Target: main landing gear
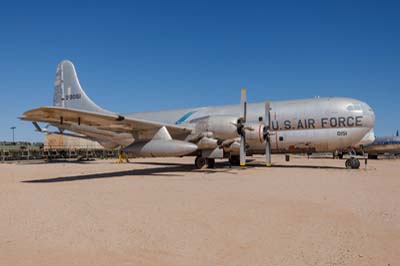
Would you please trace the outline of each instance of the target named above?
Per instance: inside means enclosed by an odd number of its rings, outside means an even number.
[[[198,169],[203,169],[207,167],[210,168],[214,168],[215,166],[215,159],[211,158],[206,158],[201,156],[197,156],[195,159],[195,167]],[[350,158],[345,161],[345,167],[348,169],[359,169],[360,167],[360,163],[359,159],[352,157],[354,158]],[[230,165],[234,166],[239,165],[240,161],[238,156],[230,156],[229,161]]]
[[[359,169],[360,165],[360,163],[359,159],[355,158],[350,158],[345,161],[345,165],[347,169]]]
[[[214,168],[215,166],[215,159],[211,158],[205,158],[201,156],[197,156],[195,159],[195,167],[198,169],[202,169],[207,167],[210,168]]]

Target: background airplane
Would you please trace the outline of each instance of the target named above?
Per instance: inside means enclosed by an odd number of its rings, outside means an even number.
[[[368,153],[368,158],[373,159],[378,159],[378,156],[381,155],[385,154],[398,155],[400,154],[400,139],[399,132],[397,129],[396,135],[392,136],[376,137],[375,139],[372,143],[364,145],[364,152]]]
[[[374,126],[375,115],[370,106],[361,101],[349,98],[320,98],[247,104],[246,90],[242,90],[240,105],[215,106],[141,113],[121,114],[104,109],[94,103],[81,88],[74,66],[70,61],[64,60],[57,66],[53,106],[42,107],[30,110],[24,113],[21,119],[33,121],[35,126],[41,130],[36,122],[45,122],[59,129],[57,133],[89,138],[108,148],[120,148],[132,157],[180,156],[195,155],[195,166],[200,169],[207,165],[212,167],[216,159],[228,158],[232,164],[245,165],[246,157],[255,154],[266,154],[266,166],[271,166],[271,153],[330,152],[349,148],[359,142]],[[356,158],[349,158],[345,164],[347,168],[359,168],[360,164]]]

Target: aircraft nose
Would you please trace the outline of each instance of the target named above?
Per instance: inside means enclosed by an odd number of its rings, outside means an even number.
[[[375,114],[373,110],[368,104],[364,102],[360,102],[364,117],[369,120],[369,124],[373,127],[374,126],[375,118]]]
[[[366,103],[365,102],[361,102],[361,104],[363,112],[364,115],[375,116],[373,109]]]

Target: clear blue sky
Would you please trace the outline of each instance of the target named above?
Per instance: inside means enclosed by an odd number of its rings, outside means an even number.
[[[111,1],[101,4],[96,1],[25,1],[10,1],[2,3],[0,10],[0,89],[1,93],[0,140],[11,140],[11,126],[16,126],[16,140],[42,140],[42,136],[34,131],[30,123],[16,120],[26,109],[52,104],[53,87],[56,65],[61,59],[70,59],[75,63],[82,86],[94,101],[106,108],[121,112],[157,110],[208,105],[230,104],[239,102],[241,87],[247,88],[249,101],[279,100],[320,96],[342,96],[358,98],[370,104],[376,112],[376,135],[393,134],[400,126],[399,112],[400,84],[400,1],[283,1],[147,1],[135,2]]]

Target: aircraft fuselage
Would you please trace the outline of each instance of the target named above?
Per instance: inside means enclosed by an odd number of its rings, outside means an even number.
[[[373,128],[375,119],[373,110],[366,103],[350,98],[316,98],[312,99],[271,102],[271,148],[274,153],[285,152],[323,152],[346,148],[358,142]],[[193,134],[205,132],[211,132],[216,139],[227,139],[239,137],[234,124],[240,116],[240,105],[227,105],[175,110],[169,110],[157,112],[136,113],[125,115],[135,118],[187,126],[195,129]],[[248,104],[247,115],[247,124],[251,125],[253,130],[246,133],[246,141],[249,147],[247,153],[258,153],[264,150],[265,144],[262,134],[262,129],[264,117],[264,104],[260,103]]]

